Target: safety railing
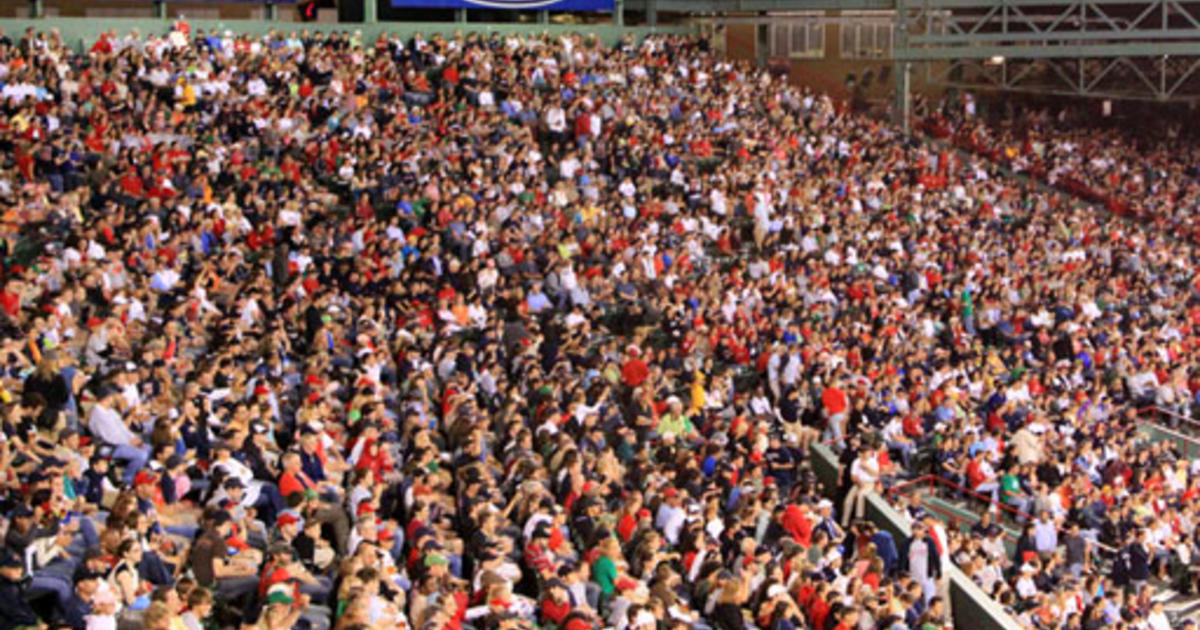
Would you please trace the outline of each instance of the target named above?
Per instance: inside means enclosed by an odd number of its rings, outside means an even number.
[[[957,492],[1027,521],[1033,519],[1032,515],[999,501],[936,475],[931,474],[893,485],[885,491],[885,495],[890,503],[897,494],[916,488],[925,487],[932,492],[941,487]],[[928,501],[921,500],[921,508],[939,515],[952,526],[957,527],[964,525],[970,526],[978,522],[978,517],[970,519],[947,508]],[[1089,544],[1101,558],[1111,559],[1119,549],[1096,540],[1089,540]],[[1009,530],[1003,529],[1003,537],[1012,544],[1018,539]]]
[[[1152,439],[1166,440],[1174,443],[1184,457],[1188,459],[1200,458],[1200,421],[1167,409],[1155,406],[1149,406],[1137,409],[1138,423],[1139,427]]]
[[[1154,405],[1146,407],[1142,407],[1137,410],[1138,416],[1151,415],[1161,418],[1166,418],[1175,426],[1185,426],[1194,431],[1200,434],[1200,421],[1180,413]]]
[[[1024,520],[1031,520],[1033,516],[1001,501],[996,500],[985,494],[980,493],[969,488],[934,474],[928,474],[893,486],[885,492],[890,501],[897,493],[913,486],[925,485],[933,492],[939,486],[945,487],[962,496],[969,496],[978,501],[985,503],[992,508],[1008,513],[1017,518]]]

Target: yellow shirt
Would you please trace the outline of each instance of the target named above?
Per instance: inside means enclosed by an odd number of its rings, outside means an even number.
[[[29,125],[29,121],[24,115],[19,113],[11,118],[11,124],[14,130],[19,134],[21,134],[25,132]]]
[[[704,391],[704,375],[697,370],[691,373],[691,407],[687,408],[689,413],[696,412],[704,408],[704,403],[708,403],[708,392]]]
[[[694,379],[690,391],[691,404],[689,411],[694,412],[702,410],[706,403],[706,393],[701,380],[698,375]]]
[[[184,83],[182,91],[182,97],[181,101],[185,107],[195,105],[196,101],[196,93],[194,85],[188,83]]]
[[[472,197],[464,193],[456,200],[454,204],[455,208],[472,208],[476,205]]]

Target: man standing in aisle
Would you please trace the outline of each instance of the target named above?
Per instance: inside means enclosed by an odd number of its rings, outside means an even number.
[[[925,601],[929,602],[937,593],[937,582],[941,577],[941,560],[937,544],[930,535],[927,525],[921,521],[916,521],[912,527],[912,535],[907,554],[907,565],[910,578],[921,585]]]

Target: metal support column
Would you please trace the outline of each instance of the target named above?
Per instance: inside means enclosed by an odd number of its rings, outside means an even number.
[[[373,24],[377,22],[377,0],[364,0],[363,9],[364,12],[363,17],[363,22],[369,24]]]
[[[893,110],[894,124],[906,135],[910,134],[911,118],[911,63],[905,60],[896,59],[893,65],[893,72],[895,83],[894,89],[895,93]],[[904,0],[896,0],[897,9],[894,17],[893,40],[898,49],[908,48],[909,38],[906,10],[904,6]]]
[[[277,12],[277,8],[273,0],[267,0],[266,5],[266,19],[269,21],[275,21],[278,17]]]
[[[1168,96],[1168,71],[1167,62],[1168,58],[1164,56],[1159,59],[1160,80],[1159,85],[1159,97],[1165,100]]]
[[[168,15],[166,0],[156,0],[154,3],[154,14],[156,19],[166,19]]]
[[[646,22],[648,26],[656,26],[657,24],[658,13],[657,0],[646,0]]]
[[[903,61],[895,61],[893,67],[893,72],[895,80],[894,122],[905,135],[910,134],[911,112],[911,100],[910,85],[911,63]]]
[[[542,24],[548,24],[550,20],[549,19],[549,12],[546,10],[540,10],[537,14],[537,23]]]
[[[45,17],[43,4],[42,0],[31,0],[30,5],[30,16],[34,18],[40,18]]]
[[[466,23],[468,20],[467,9],[463,8],[455,9],[455,22],[460,23]]]
[[[614,0],[613,21],[614,26],[624,26],[624,0]]]
[[[755,25],[755,36],[756,42],[755,51],[755,55],[757,67],[762,68],[766,67],[769,54],[770,44],[770,25],[765,22],[760,22]]]

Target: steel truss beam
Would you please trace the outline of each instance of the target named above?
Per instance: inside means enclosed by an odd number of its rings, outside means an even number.
[[[897,0],[898,21],[908,29],[907,45],[896,57],[911,60],[951,60],[963,58],[983,59],[996,56],[1030,58],[1075,57],[1123,57],[1200,54],[1200,2],[1179,0],[1146,0],[1139,2],[1119,0]]]
[[[905,37],[896,36],[895,58],[901,61],[947,62],[931,81],[953,86],[1079,96],[1166,101],[1200,101],[1200,0],[897,0],[897,29],[905,29]]]
[[[935,70],[931,65],[927,69],[929,82],[957,88],[1025,92],[1066,96],[1180,102],[1200,102],[1200,55],[1186,58],[1113,57],[1107,58],[1007,60],[997,65],[973,59],[956,60]]]
[[[646,11],[652,1],[654,7],[659,13],[672,12],[691,14],[722,14],[756,12],[845,10],[849,11],[872,10],[892,10],[896,6],[894,0],[625,0],[624,10]]]
[[[1066,44],[1057,45],[1050,42],[1017,46],[1011,45],[999,45],[960,47],[895,48],[895,59],[910,61],[931,61],[965,59],[985,60],[996,57],[1030,59],[1071,58],[1150,57],[1200,55],[1200,40],[1193,42],[1178,42],[1162,43],[1142,42],[1082,45]]]

